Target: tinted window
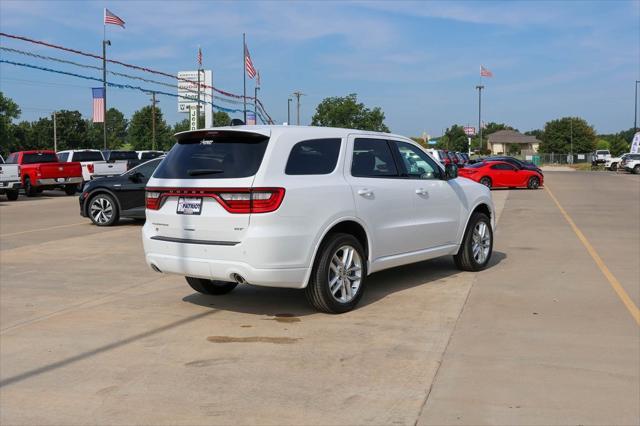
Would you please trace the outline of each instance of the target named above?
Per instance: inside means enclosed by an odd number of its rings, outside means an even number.
[[[504,163],[502,164],[497,164],[492,166],[491,169],[498,170],[504,170],[513,171],[514,169],[515,168],[511,165]]]
[[[130,170],[125,174],[130,175],[136,173],[140,173],[146,178],[150,178],[162,160],[163,159],[155,159],[157,160],[152,160],[142,164]]]
[[[182,179],[208,179],[239,178],[253,176],[258,170],[262,161],[268,142],[268,137],[251,133],[229,132],[206,137],[205,139],[182,141],[174,146],[156,170],[154,177],[159,178]]]
[[[57,156],[59,161],[62,162],[67,162],[68,156],[69,158],[69,153],[58,153]]]
[[[385,140],[373,139],[356,139],[354,143],[354,148],[351,172],[352,176],[359,177],[375,177],[398,176],[398,174],[390,148]]]
[[[403,162],[407,175],[413,177],[424,179],[433,179],[439,177],[439,169],[438,167],[429,156],[418,148],[406,142],[394,142],[398,149],[399,155]]]
[[[58,162],[57,156],[53,153],[33,153],[29,154],[24,154],[22,162],[26,164],[45,163]]]
[[[75,152],[73,156],[73,161],[83,162],[96,161],[103,161],[104,159],[101,153],[97,151],[83,151],[79,152]]]
[[[480,168],[485,166],[487,164],[483,162],[480,162],[471,164],[465,166],[465,168]]]
[[[323,139],[311,140],[300,142],[294,145],[290,154],[285,170],[286,175],[314,175],[329,174],[335,169],[339,153],[341,143],[341,139],[338,138],[334,139]]]
[[[109,161],[129,160],[133,159],[134,160],[138,160],[138,156],[136,152],[134,151],[111,151],[105,156],[107,157]]]
[[[140,159],[144,160],[156,158],[164,154],[161,152],[144,152],[140,154]]]
[[[14,153],[10,154],[6,161],[7,164],[13,164],[17,163],[18,157],[17,153]]]

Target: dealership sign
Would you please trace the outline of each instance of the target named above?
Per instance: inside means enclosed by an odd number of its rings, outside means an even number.
[[[640,132],[636,132],[634,136],[631,146],[630,153],[636,154],[640,152]]]
[[[191,108],[197,109],[198,99],[198,71],[182,71],[177,73],[178,83],[178,112],[189,113]],[[205,113],[205,127],[213,127],[213,113],[212,109],[213,95],[212,70],[199,70],[200,76],[199,75],[200,86],[200,111]]]
[[[473,136],[476,134],[476,130],[475,127],[469,126],[464,126],[464,131],[467,136]]]

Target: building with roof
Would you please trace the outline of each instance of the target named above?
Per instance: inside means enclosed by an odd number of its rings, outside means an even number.
[[[501,130],[488,135],[488,148],[493,155],[504,155],[512,153],[532,154],[537,153],[541,141],[534,136],[525,135],[515,130]]]

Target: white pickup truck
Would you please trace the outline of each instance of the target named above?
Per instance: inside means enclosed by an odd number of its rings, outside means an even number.
[[[102,163],[95,164],[94,172],[92,179],[100,177],[117,176],[126,172],[131,168],[141,163],[141,160],[139,160],[138,155],[135,151],[129,151],[112,150],[108,151],[101,151],[106,161]]]
[[[17,164],[6,164],[2,156],[0,156],[0,194],[5,194],[10,201],[14,201],[18,199],[20,187],[21,187],[20,166]]]
[[[85,149],[83,150],[71,150],[61,151],[57,153],[58,160],[61,162],[80,162],[82,167],[82,174],[83,182],[87,182],[93,179],[95,171],[96,164],[101,163],[106,163],[102,154],[99,150],[91,149]]]

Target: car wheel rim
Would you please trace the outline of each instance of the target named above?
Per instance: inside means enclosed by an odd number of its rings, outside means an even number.
[[[482,179],[480,183],[485,186],[488,187],[490,187],[490,181],[487,179]]]
[[[333,298],[339,302],[343,303],[347,303],[354,299],[358,292],[362,279],[362,260],[356,249],[348,244],[337,249],[331,258],[328,274],[328,283],[330,292]]]
[[[538,180],[537,178],[532,178],[531,181],[531,185],[530,183],[531,188],[536,189],[538,186],[539,185]]]
[[[489,229],[486,223],[480,222],[475,225],[472,238],[472,252],[474,260],[479,264],[483,264],[487,259],[489,252],[491,248],[491,237]]]
[[[90,208],[90,212],[91,216],[96,223],[103,224],[109,222],[113,214],[113,207],[108,199],[99,197],[92,201]]]

